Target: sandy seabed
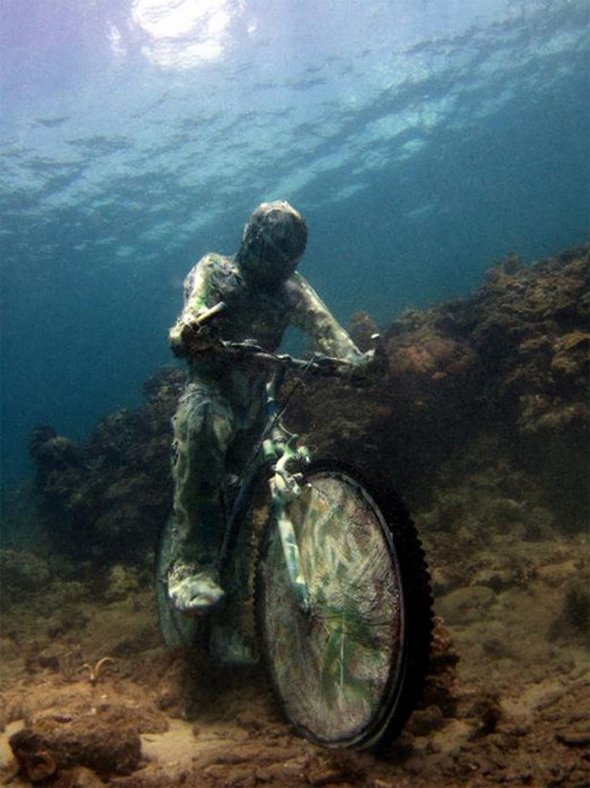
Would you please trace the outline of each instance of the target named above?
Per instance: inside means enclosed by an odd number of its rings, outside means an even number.
[[[146,578],[120,568],[100,594],[77,582],[53,582],[45,591],[29,596],[24,604],[12,604],[3,614],[1,638],[1,762],[5,785],[48,784],[59,786],[125,785],[130,786],[359,786],[386,787],[480,785],[582,786],[590,783],[590,662],[588,658],[587,615],[580,578],[587,577],[588,547],[580,535],[528,542],[508,533],[495,535],[491,550],[464,551],[453,563],[435,539],[424,539],[433,570],[436,607],[459,660],[447,677],[448,703],[418,708],[403,732],[381,755],[325,750],[297,737],[282,719],[258,668],[221,668],[204,656],[169,653],[161,642],[152,592]],[[448,592],[448,573],[460,571],[470,581]],[[19,731],[28,733],[20,743],[20,771],[13,755]],[[108,656],[95,675],[98,661]]]

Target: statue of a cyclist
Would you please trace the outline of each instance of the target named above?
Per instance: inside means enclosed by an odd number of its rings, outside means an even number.
[[[270,351],[276,351],[288,325],[294,325],[310,336],[319,352],[361,364],[370,359],[370,354],[362,355],[343,328],[337,322],[305,279],[294,270],[307,245],[307,226],[302,216],[287,202],[280,201],[260,204],[246,224],[238,253],[232,258],[210,252],[195,265],[184,282],[184,309],[168,335],[174,354],[187,358],[190,378],[174,416],[173,475],[175,486],[173,516],[181,538],[181,554],[168,572],[168,594],[176,610],[188,613],[206,612],[224,597],[215,565],[224,535],[224,487],[238,473],[249,456],[265,422],[265,386],[267,375],[263,370],[206,350],[211,347],[212,333],[225,340],[239,341],[250,340]],[[222,301],[226,307],[211,323],[211,329],[199,326],[198,316]]]

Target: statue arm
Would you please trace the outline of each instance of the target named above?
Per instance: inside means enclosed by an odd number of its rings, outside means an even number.
[[[191,270],[184,281],[184,304],[183,309],[176,322],[169,331],[169,343],[172,350],[178,356],[186,355],[188,350],[197,351],[199,344],[207,345],[205,332],[199,334],[196,327],[199,315],[206,311],[211,306],[210,263],[210,255],[203,257]],[[196,338],[200,336],[200,341]]]
[[[327,355],[361,364],[365,356],[358,349],[346,331],[337,321],[309,283],[300,274],[295,273],[290,281],[294,302],[293,324],[309,335],[318,350]]]

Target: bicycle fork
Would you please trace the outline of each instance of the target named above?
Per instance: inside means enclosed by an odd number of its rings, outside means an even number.
[[[278,460],[273,464],[273,474],[269,482],[272,500],[272,514],[277,525],[290,582],[299,607],[307,614],[312,610],[312,601],[303,570],[300,552],[292,522],[287,512],[287,505],[301,496],[300,474],[291,472],[287,467],[291,463],[309,462],[309,451],[304,447],[296,447],[297,436],[291,434],[286,438],[284,431],[279,440],[269,439],[264,442],[263,447],[266,457],[274,457],[280,455]]]

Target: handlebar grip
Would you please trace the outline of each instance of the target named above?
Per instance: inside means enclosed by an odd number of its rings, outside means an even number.
[[[218,314],[226,309],[226,303],[222,301],[203,312],[195,318],[194,322],[200,326]]]

